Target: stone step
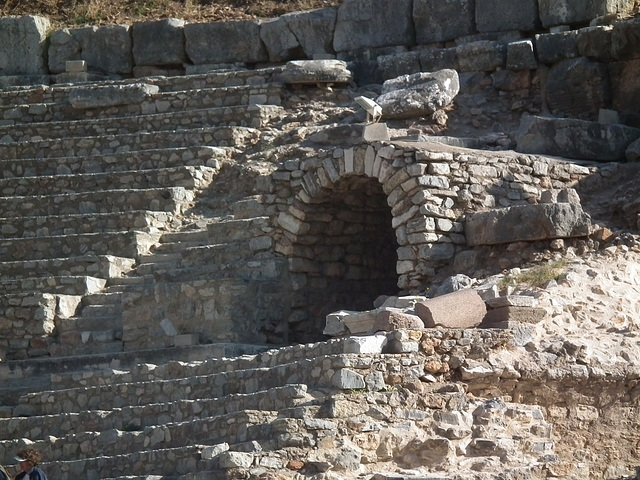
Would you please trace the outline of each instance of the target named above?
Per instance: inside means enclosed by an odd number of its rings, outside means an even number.
[[[130,116],[111,116],[103,118],[75,119],[72,111],[65,115],[51,116],[55,118],[66,118],[70,120],[52,120],[44,118],[40,121],[20,124],[0,126],[0,137],[4,141],[23,142],[50,138],[81,137],[130,134],[143,131],[149,132],[179,129],[188,129],[221,126],[240,126],[256,128],[263,128],[274,118],[283,112],[281,107],[274,105],[240,105],[236,106],[208,107],[206,103],[200,104],[198,109],[180,110],[189,106],[177,105],[175,100],[157,100],[156,104],[166,102],[168,111],[164,113],[149,113],[142,111]],[[197,102],[198,98],[186,97],[190,103]],[[115,112],[115,115],[125,113]]]
[[[177,148],[151,149],[103,155],[90,155],[78,157],[69,157],[65,156],[49,158],[45,161],[41,158],[9,159],[0,159],[0,177],[4,178],[71,174],[145,170],[157,168],[168,168],[180,166],[207,166],[215,168],[219,168],[221,162],[230,158],[232,149],[227,148],[200,146],[187,146]]]
[[[27,277],[68,276],[76,275],[83,276],[89,276],[107,279],[111,277],[119,277],[132,271],[135,267],[135,260],[128,258],[109,255],[84,255],[36,260],[0,262],[0,279],[14,279]]]
[[[26,238],[105,232],[118,232],[134,230],[150,232],[164,229],[171,225],[177,226],[175,217],[168,213],[143,210],[132,210],[126,212],[73,214],[0,218],[0,238]]]
[[[249,260],[238,257],[237,252],[229,252],[224,263],[200,263],[190,260],[187,267],[183,260],[177,265],[172,262],[152,264],[140,263],[136,271],[139,273],[144,271],[146,276],[153,272],[153,279],[158,282],[184,282],[202,280],[211,283],[217,281],[226,283],[230,278],[244,283],[249,280],[266,281],[281,278],[288,270],[288,265],[285,258],[268,258],[264,259],[254,258]],[[225,259],[222,245],[218,258]],[[109,282],[120,282],[119,278]],[[144,258],[139,261],[144,262]]]
[[[122,294],[119,292],[103,292],[84,296],[82,300],[82,306],[86,307],[94,305],[100,306],[105,305],[121,305],[122,299]]]
[[[192,146],[218,146],[222,147],[251,145],[260,138],[260,130],[246,127],[222,126],[224,127],[213,127],[155,132],[140,132],[132,134],[94,136],[90,137],[75,137],[23,142],[0,143],[0,157],[21,159],[32,158],[80,157],[91,155],[107,155],[147,149],[174,148]]]
[[[88,326],[89,322],[94,322],[103,323],[101,321],[115,318],[119,318],[122,311],[122,304],[110,303],[108,304],[99,304],[85,305],[82,309],[76,323],[80,326],[76,329],[85,330],[91,330],[92,328]]]
[[[272,83],[278,83],[282,67],[277,66],[251,70],[237,70],[205,73],[196,75],[147,77],[142,79],[104,80],[92,85],[106,86],[111,85],[124,85],[136,83],[144,83],[158,86],[161,92],[172,92],[222,87],[229,87],[246,85],[257,86]],[[0,91],[0,105],[6,105],[56,103],[60,104],[69,102],[69,93],[77,89],[79,85],[71,84],[55,84],[50,86],[44,85],[37,85],[30,87],[7,88]],[[82,88],[93,84],[81,84]]]
[[[49,277],[42,277],[11,279],[4,279],[0,280],[0,286],[4,295],[20,292],[34,292],[51,293],[69,295],[83,295],[100,291],[106,286],[106,279],[86,276],[51,276]]]
[[[35,260],[61,258],[65,256],[76,256],[91,255],[96,256],[109,255],[135,259],[148,252],[152,245],[157,242],[160,234],[135,231],[125,232],[107,232],[45,237],[0,239],[0,257],[16,260]]]
[[[64,193],[76,193],[100,191],[100,190],[111,191],[122,189],[126,190],[152,188],[179,187],[196,190],[206,188],[213,180],[217,170],[210,167],[196,166],[181,166],[162,169],[75,174],[0,179],[0,195],[4,197],[17,196],[23,196],[36,191],[41,195],[52,195]]]
[[[166,187],[162,188],[105,190],[70,193],[42,196],[37,195],[0,197],[0,217],[46,216],[55,215],[130,212],[130,211],[145,210],[176,214],[182,213],[191,203],[195,196],[193,191],[182,187]]]

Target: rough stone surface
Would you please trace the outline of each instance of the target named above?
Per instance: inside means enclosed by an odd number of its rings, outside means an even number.
[[[633,1],[628,0],[624,0],[617,2],[611,2],[604,0],[589,1],[585,0],[578,1],[562,0],[558,1],[554,0],[539,0],[538,5],[540,18],[542,22],[543,27],[547,28],[559,25],[571,25],[581,23],[603,15],[619,13],[624,14],[630,12],[633,7]]]
[[[281,80],[286,83],[291,84],[307,84],[330,83],[347,83],[351,81],[353,77],[352,73],[348,68],[347,63],[339,60],[298,60],[287,62],[281,74]]]
[[[534,0],[522,0],[515,2],[510,2],[506,3],[499,0],[476,0],[475,5],[475,19],[476,27],[479,32],[495,32],[511,30],[515,30],[530,31],[535,30],[538,19],[538,3]]]
[[[472,328],[476,327],[482,323],[487,311],[485,303],[476,291],[472,289],[464,289],[421,302],[417,302],[415,306],[416,313],[423,321],[426,328],[442,327],[447,328]]]
[[[184,32],[183,28],[185,23],[182,19],[173,19],[135,23],[132,28],[132,35],[133,45],[132,50],[133,58],[135,66],[167,66],[182,65],[186,60]]]
[[[159,91],[158,86],[145,84],[131,84],[124,86],[112,86],[75,89],[69,96],[69,100],[72,106],[79,109],[86,108],[102,108],[135,103],[141,103],[151,95]]]
[[[526,205],[494,210],[487,212],[480,212],[467,216],[465,227],[465,235],[469,245],[486,245],[546,239],[586,236],[590,233],[591,222],[589,217],[579,205],[567,203]]]
[[[50,23],[48,19],[40,16],[25,16],[21,17],[9,16],[0,18],[0,75],[6,76],[13,75],[39,75],[49,73],[44,59],[46,50],[45,45],[48,32],[50,28]]]
[[[469,0],[449,0],[438,2],[427,0],[415,0],[413,4],[413,20],[415,25],[417,45],[449,41],[467,35],[475,34],[475,14],[474,3]]]

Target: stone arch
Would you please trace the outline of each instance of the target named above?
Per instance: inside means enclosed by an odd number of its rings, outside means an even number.
[[[292,307],[289,322],[290,340],[296,342],[312,341],[322,338],[326,314],[340,309],[365,310],[373,308],[373,301],[380,295],[400,294],[409,284],[421,284],[421,279],[431,273],[422,264],[421,256],[430,257],[432,245],[424,242],[426,233],[435,222],[430,209],[422,208],[429,200],[428,188],[433,188],[433,179],[424,176],[426,165],[415,163],[413,155],[408,156],[401,150],[389,145],[376,144],[335,151],[304,172],[298,189],[286,210],[279,215],[278,222],[284,233],[275,249],[288,256],[292,296]]]

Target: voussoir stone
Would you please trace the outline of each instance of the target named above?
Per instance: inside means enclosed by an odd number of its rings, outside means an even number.
[[[48,73],[47,67],[44,61],[45,45],[50,23],[48,19],[38,16],[9,16],[0,19],[0,75],[4,76],[13,75],[39,75]]]
[[[159,87],[154,85],[135,83],[137,84],[113,85],[78,88],[72,90],[69,95],[69,101],[74,108],[88,108],[107,107],[137,103],[141,102],[149,96],[159,92]]]
[[[425,72],[401,76],[384,82],[381,95],[375,100],[382,108],[384,118],[409,118],[430,114],[450,104],[458,93],[460,88],[458,73],[452,69],[444,69],[433,73]]]
[[[589,215],[584,212],[580,205],[568,203],[522,205],[471,214],[467,216],[465,226],[465,236],[469,245],[475,246],[559,238],[581,237],[589,235],[591,227],[591,221]]]
[[[479,294],[474,289],[464,289],[427,300],[416,303],[415,308],[416,314],[423,320],[425,328],[431,328],[439,326],[446,328],[461,328],[463,329],[476,327],[482,323],[487,311],[485,303]]]
[[[516,150],[521,153],[553,155],[568,158],[601,161],[617,161],[624,159],[626,150],[629,145],[640,137],[640,129],[620,124],[603,124],[591,121],[574,119],[531,116],[524,116],[515,137],[517,144]]]
[[[324,60],[296,60],[287,62],[279,78],[285,83],[292,84],[340,83],[349,83],[352,79],[352,72],[349,70],[346,62],[340,60],[330,59]]]

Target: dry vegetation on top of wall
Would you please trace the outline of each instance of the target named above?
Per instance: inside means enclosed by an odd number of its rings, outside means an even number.
[[[89,25],[124,24],[149,20],[169,18],[180,18],[190,22],[205,21],[229,21],[276,17],[286,13],[340,5],[343,0],[162,0],[4,0],[0,5],[0,15],[41,15],[49,18],[54,25],[73,27]]]

